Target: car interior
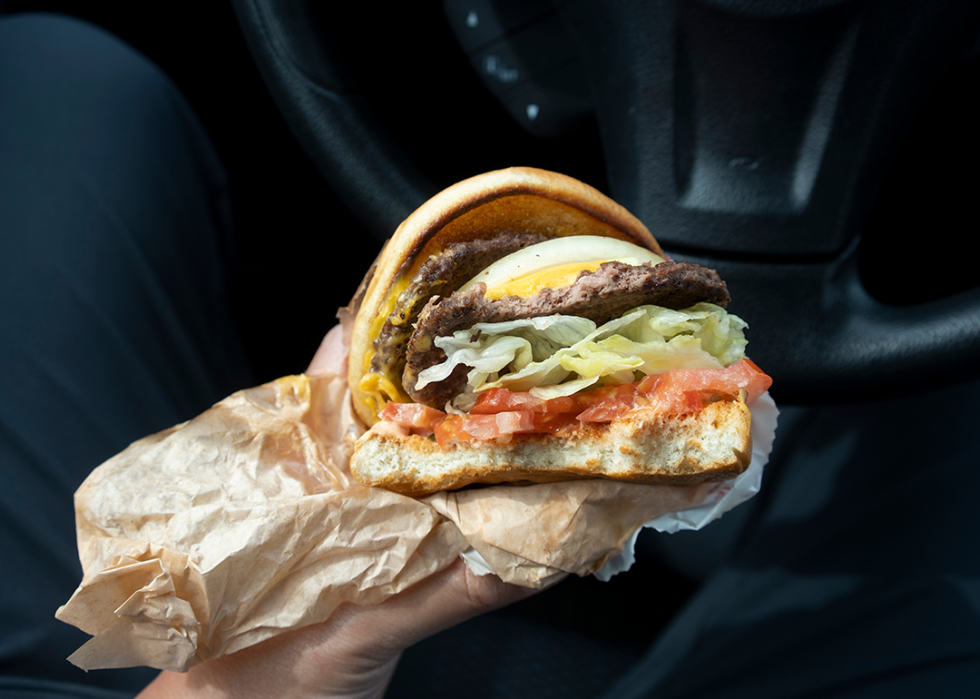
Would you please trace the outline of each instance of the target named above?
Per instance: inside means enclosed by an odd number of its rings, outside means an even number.
[[[642,219],[672,258],[718,269],[733,295],[732,309],[749,322],[749,355],[775,379],[771,394],[780,406],[852,402],[951,384],[980,376],[980,266],[973,263],[968,241],[978,233],[974,208],[980,143],[980,5],[967,0],[927,0],[892,3],[881,0],[680,0],[669,2],[592,3],[584,0],[444,0],[438,3],[351,3],[343,8],[301,0],[241,0],[183,5],[0,0],[0,13],[58,12],[86,20],[120,37],[161,67],[195,108],[230,177],[237,235],[236,265],[229,295],[257,384],[302,370],[396,224],[438,190],[469,176],[516,164],[568,173],[608,194]],[[593,661],[575,677],[582,695],[597,694],[627,669],[685,601],[753,512],[748,507],[677,555],[642,537],[634,570],[605,584],[592,578],[573,579],[497,615],[498,623],[477,619],[407,652],[391,696],[405,696],[439,681],[428,672],[429,663],[466,637],[479,636],[481,653],[501,644],[557,644]],[[655,590],[659,602],[635,624],[634,603]],[[472,696],[500,695],[504,690],[487,686]]]

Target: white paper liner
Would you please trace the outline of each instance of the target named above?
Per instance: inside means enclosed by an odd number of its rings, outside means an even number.
[[[652,528],[662,533],[674,533],[684,530],[699,530],[757,494],[761,488],[764,467],[768,462],[775,437],[779,410],[767,391],[749,407],[753,417],[752,424],[753,453],[749,468],[735,479],[717,483],[703,504],[697,507],[662,515],[646,523],[634,533],[621,553],[608,561],[594,576],[605,582],[617,574],[629,570],[635,561],[635,544],[641,530],[645,528]]]

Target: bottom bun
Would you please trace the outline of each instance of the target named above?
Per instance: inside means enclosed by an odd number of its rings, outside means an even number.
[[[669,485],[689,485],[732,478],[745,471],[751,460],[751,412],[742,401],[721,401],[707,404],[699,413],[680,416],[638,410],[611,424],[588,424],[567,435],[514,435],[509,442],[464,442],[441,448],[432,438],[409,434],[393,424],[381,423],[358,439],[351,461],[351,471],[359,483],[413,496],[460,488],[475,483],[529,482],[535,483],[592,478],[604,478],[635,483]]]

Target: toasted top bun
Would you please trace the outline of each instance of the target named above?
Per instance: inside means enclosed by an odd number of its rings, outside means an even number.
[[[647,228],[623,207],[593,188],[573,178],[556,173],[532,168],[517,167],[482,174],[453,185],[426,202],[399,226],[380,254],[361,300],[352,331],[348,377],[355,411],[360,419],[368,425],[374,424],[382,407],[361,381],[370,373],[375,343],[399,293],[404,289],[423,261],[450,242],[484,239],[511,232],[536,233],[549,238],[580,235],[598,235],[629,241],[663,256],[661,248]]]

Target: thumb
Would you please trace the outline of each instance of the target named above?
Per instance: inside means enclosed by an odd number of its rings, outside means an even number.
[[[348,353],[348,348],[344,342],[342,326],[338,324],[331,329],[324,338],[314,355],[306,371],[309,376],[331,372],[342,376],[346,374],[346,368]]]

